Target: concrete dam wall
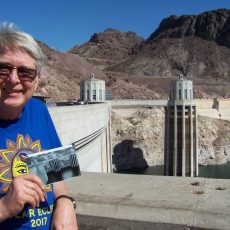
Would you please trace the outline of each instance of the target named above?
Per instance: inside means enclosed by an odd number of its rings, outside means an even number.
[[[110,110],[107,103],[100,103],[102,104],[78,105],[74,106],[70,106],[50,107],[48,108],[59,136],[63,145],[66,145],[74,143],[87,143],[86,140],[89,140],[91,144],[87,144],[83,145],[80,151],[77,151],[77,153],[81,170],[91,172],[111,172],[111,157],[110,118]]]

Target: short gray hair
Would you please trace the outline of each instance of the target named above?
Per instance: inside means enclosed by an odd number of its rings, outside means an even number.
[[[2,22],[4,23],[0,23],[0,54],[5,54],[8,50],[13,49],[21,48],[25,50],[35,61],[35,64],[39,74],[40,74],[41,70],[45,63],[46,57],[43,53],[40,47],[33,37],[29,34],[22,31],[17,28],[14,24],[6,22]]]

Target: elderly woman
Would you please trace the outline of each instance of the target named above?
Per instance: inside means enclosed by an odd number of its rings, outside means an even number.
[[[63,182],[56,183],[46,186],[43,185],[41,180],[36,176],[29,173],[27,165],[20,156],[21,152],[33,153],[62,146],[50,116],[46,107],[43,103],[31,97],[38,86],[40,75],[45,58],[38,44],[30,35],[8,25],[2,25],[0,29],[0,196],[0,229],[77,229],[77,222],[72,198],[68,196],[66,187]]]

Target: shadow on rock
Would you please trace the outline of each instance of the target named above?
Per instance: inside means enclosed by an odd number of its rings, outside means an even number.
[[[112,159],[115,166],[117,170],[139,169],[142,169],[148,167],[147,161],[145,159],[143,155],[142,149],[133,147],[134,141],[132,140],[125,140],[115,146],[113,152],[113,157]]]

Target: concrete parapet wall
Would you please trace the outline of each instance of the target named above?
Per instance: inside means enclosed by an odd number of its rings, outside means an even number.
[[[230,99],[220,99],[218,100],[219,104],[219,109],[230,109]]]
[[[200,109],[211,109],[213,108],[214,100],[212,99],[197,99],[195,100],[197,104],[197,108]]]
[[[118,108],[122,107],[126,107],[128,108],[132,107],[149,106],[167,106],[168,100],[162,100],[158,99],[154,100],[129,100],[124,99],[122,100],[118,100],[108,101],[109,104],[114,108],[118,107]],[[213,98],[215,99],[194,99],[194,100],[196,103],[198,109],[230,109],[230,99],[217,99]]]
[[[122,100],[118,100],[108,101],[108,102],[113,108],[120,107],[124,107],[124,106],[128,108],[132,107],[149,106],[166,106],[168,102],[168,100],[134,100],[128,99],[124,99]]]
[[[167,106],[168,104],[168,100],[163,100],[159,99],[153,100],[138,100],[124,99],[120,99],[122,100],[118,100],[108,101],[109,105],[111,105],[113,109],[114,108],[132,108],[144,106]],[[209,99],[200,100],[195,100],[195,102],[198,102],[198,106],[201,108],[212,108],[213,102],[213,100]]]
[[[132,230],[168,229],[172,230],[185,229],[229,229],[230,223],[230,180],[199,178],[192,178],[172,177],[137,175],[113,174],[83,173],[81,176],[66,182],[68,188],[71,195],[75,197],[77,201],[77,211],[78,221],[80,226],[79,230],[101,229]]]
[[[224,109],[230,109],[230,99],[219,99],[213,98],[215,99],[197,99],[195,100],[197,104],[197,108],[200,109],[219,109],[217,110]]]

